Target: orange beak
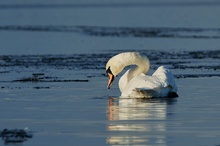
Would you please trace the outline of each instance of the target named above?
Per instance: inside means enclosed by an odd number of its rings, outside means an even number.
[[[111,73],[109,72],[107,73],[108,77],[108,83],[107,87],[109,90],[111,86],[114,79],[114,75]]]

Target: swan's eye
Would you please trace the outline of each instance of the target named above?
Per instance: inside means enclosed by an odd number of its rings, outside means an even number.
[[[109,73],[112,74],[110,67],[110,65],[106,71],[107,76]]]

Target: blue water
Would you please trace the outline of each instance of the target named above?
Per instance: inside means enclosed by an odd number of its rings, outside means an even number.
[[[33,1],[26,3],[25,2],[3,1],[0,5],[0,17],[2,21],[0,22],[1,54],[66,54],[85,53],[102,52],[108,50],[134,49],[166,50],[219,50],[219,32],[220,20],[217,18],[220,11],[219,7],[220,5],[218,1],[180,1],[176,2],[172,1],[162,2],[159,1],[155,2],[138,0],[136,1],[126,1],[122,2],[114,1],[109,2],[105,1],[93,0],[88,3],[87,1],[71,1],[65,0],[61,2],[48,0],[46,1]],[[78,28],[81,27],[87,27],[87,32],[95,27],[100,28],[104,31],[120,33],[121,28],[130,28],[131,32],[123,35],[113,35],[101,36],[97,34],[90,35],[84,30]],[[160,29],[159,35],[163,35],[163,38],[155,36],[146,37],[135,37],[134,31],[141,35],[142,31],[137,31],[137,28],[150,30],[150,28]],[[162,30],[168,27],[168,32]],[[165,37],[167,36],[174,36],[172,37]],[[184,37],[178,37],[179,35]]]
[[[164,2],[160,1],[155,2],[138,0],[134,1],[112,2],[95,0],[89,2],[85,1],[49,1],[42,1],[21,2],[3,1],[0,5],[0,60],[0,131],[6,128],[11,129],[29,129],[33,134],[33,138],[28,139],[21,144],[25,146],[52,145],[56,146],[65,145],[139,145],[162,146],[183,146],[187,145],[198,146],[216,146],[220,144],[220,126],[219,122],[220,118],[219,82],[220,72],[219,64],[220,54],[219,50],[220,28],[220,21],[218,17],[220,10],[220,3],[216,1],[168,1]],[[114,82],[111,90],[106,90],[107,78],[105,74],[105,62],[114,55],[125,51],[138,51],[148,56],[151,62],[150,75],[159,65],[168,65],[175,76],[179,97],[172,99],[151,99],[147,100],[121,99],[117,83],[121,75]],[[0,145],[7,145],[2,138]],[[11,146],[19,143],[10,143]]]

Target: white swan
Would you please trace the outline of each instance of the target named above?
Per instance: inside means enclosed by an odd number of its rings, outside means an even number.
[[[152,76],[145,75],[145,73],[149,70],[150,64],[149,59],[145,56],[139,53],[133,52],[127,52],[125,53],[121,53],[115,56],[114,56],[107,62],[106,67],[106,72],[109,78],[107,87],[109,90],[111,86],[115,76],[119,74],[124,68],[125,67],[131,65],[136,65],[136,66],[126,71],[119,81],[119,87],[121,92],[121,96],[124,97],[142,98],[161,97],[168,97],[170,96],[175,97],[179,96],[175,93],[177,92],[177,87],[174,80],[174,76],[173,75],[169,69],[163,66],[161,66],[154,72]]]

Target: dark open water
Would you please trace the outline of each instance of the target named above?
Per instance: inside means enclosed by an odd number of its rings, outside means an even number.
[[[220,71],[220,50],[219,46],[220,34],[220,19],[217,19],[220,12],[219,1],[179,1],[155,2],[131,1],[121,2],[93,1],[89,3],[85,1],[78,2],[65,0],[61,3],[56,1],[18,2],[3,1],[0,5],[0,60],[0,131],[6,128],[11,129],[27,129],[33,134],[33,138],[27,138],[20,144],[25,146],[52,145],[56,146],[65,145],[126,145],[183,146],[187,145],[200,146],[220,146],[220,114],[219,83]],[[117,83],[120,76],[115,81],[111,90],[106,90],[107,80],[105,73],[105,64],[110,57],[118,53],[126,51],[138,51],[148,56],[151,62],[150,75],[159,65],[166,65],[170,67],[176,79],[179,97],[174,99],[152,99],[148,100],[120,99]],[[5,143],[3,138],[0,145],[16,145],[19,143]]]

